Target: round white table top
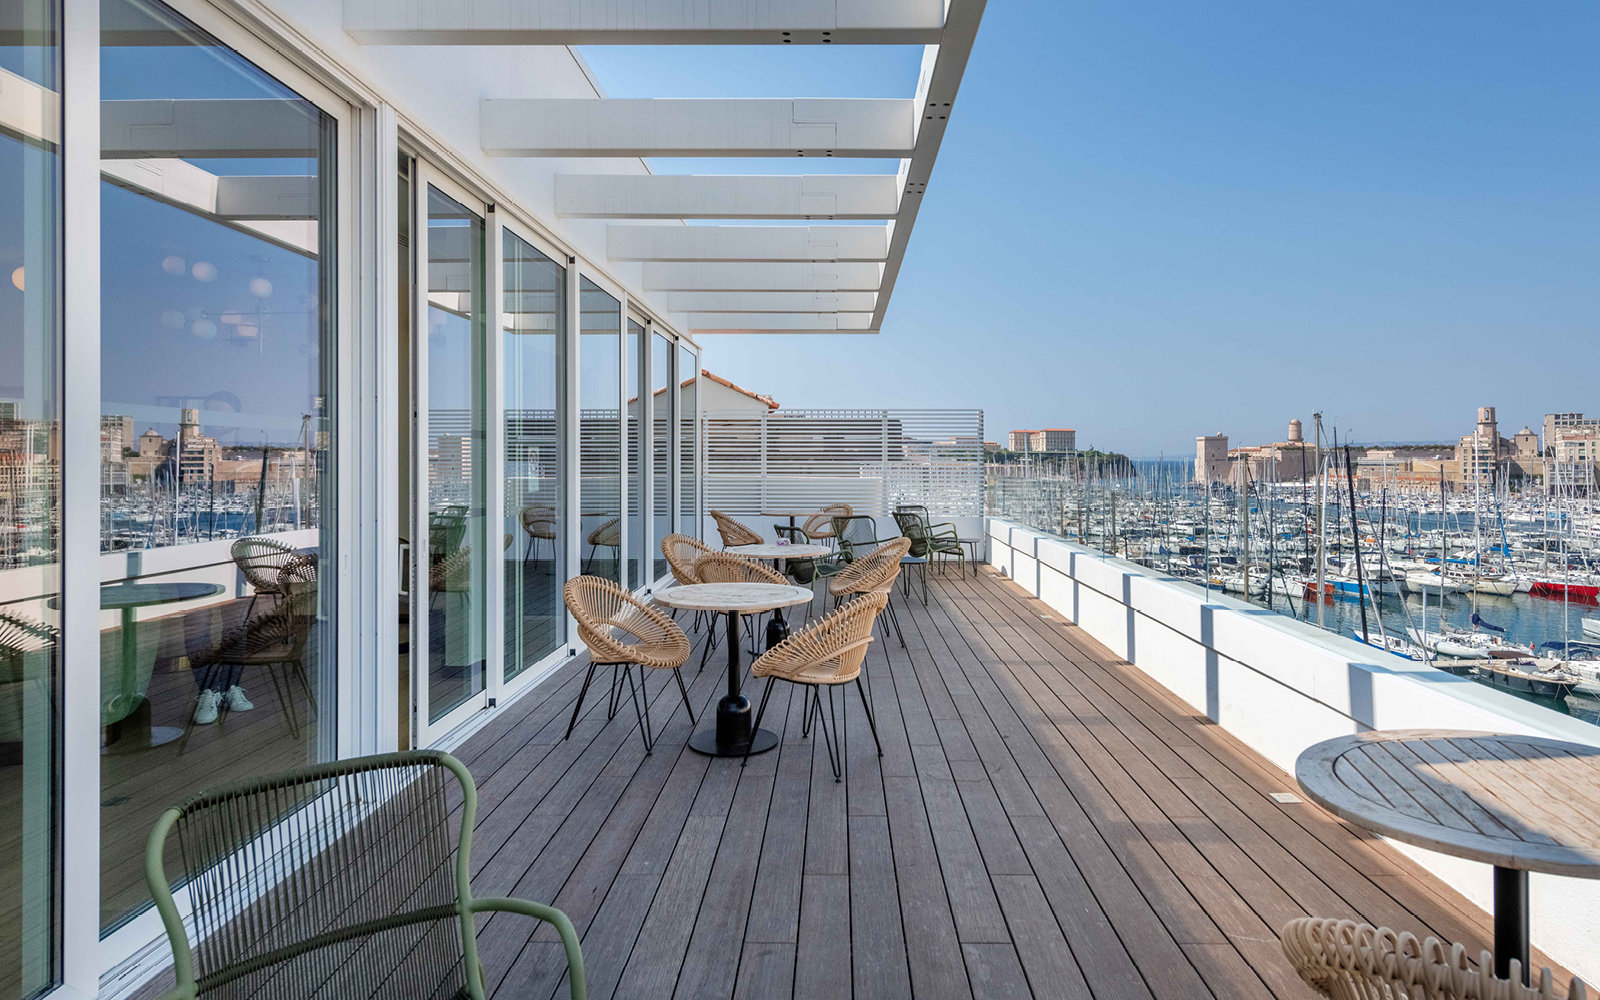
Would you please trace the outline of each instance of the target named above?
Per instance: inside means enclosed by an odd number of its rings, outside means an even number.
[[[832,551],[822,545],[800,544],[780,545],[768,543],[737,546],[729,546],[723,551],[749,558],[773,560],[778,559],[802,559],[828,555]]]
[[[658,602],[669,607],[718,613],[754,613],[809,603],[815,598],[811,589],[785,585],[760,583],[704,583],[671,587],[653,595]]]
[[[1529,736],[1458,731],[1404,730],[1368,732],[1332,739],[1308,748],[1296,761],[1296,778],[1309,797],[1335,814],[1368,830],[1422,847],[1507,868],[1591,878],[1600,877],[1600,832],[1593,819],[1600,811],[1600,748]]]

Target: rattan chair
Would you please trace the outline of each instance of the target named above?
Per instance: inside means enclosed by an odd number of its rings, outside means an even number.
[[[595,528],[588,534],[585,542],[591,546],[588,563],[592,565],[597,548],[602,546],[615,550],[614,559],[620,561],[620,518],[611,518]]]
[[[253,591],[250,604],[246,610],[247,617],[253,612],[256,600],[260,595],[267,595],[276,600],[281,595],[277,587],[278,573],[299,555],[293,547],[275,538],[252,536],[238,539],[231,544],[230,556]]]
[[[647,756],[653,752],[654,740],[648,713],[648,693],[644,686],[645,668],[672,670],[692,726],[695,721],[690,700],[679,669],[690,655],[691,645],[681,628],[665,613],[640,601],[618,584],[598,577],[582,576],[568,581],[564,588],[565,604],[576,620],[579,635],[589,649],[590,663],[564,738],[570,738],[597,667],[611,666],[612,680],[608,719],[614,717],[619,701],[618,668],[627,685],[640,725]],[[632,667],[640,666],[639,689],[635,692]],[[630,636],[635,642],[622,641]]]
[[[756,659],[751,668],[752,677],[767,677],[754,724],[758,730],[775,681],[780,679],[807,687],[801,731],[806,734],[813,719],[821,730],[836,783],[841,779],[842,751],[833,689],[840,685],[855,682],[880,758],[883,754],[869,700],[861,685],[861,670],[872,636],[873,623],[888,601],[888,593],[870,593],[850,602],[789,637]],[[825,713],[821,705],[821,689],[827,687],[829,705]]]
[[[470,883],[470,853],[477,803],[475,785],[465,766],[444,752],[423,750],[357,758],[267,776],[202,792],[165,811],[148,837],[144,876],[172,948],[176,983],[160,1000],[287,997],[332,1000],[486,999],[488,992],[476,944],[475,917],[496,913],[520,914],[552,925],[562,943],[572,1000],[587,996],[579,939],[566,915],[553,907],[516,898],[474,898]],[[192,905],[189,925],[180,913],[165,869],[169,852]],[[452,831],[452,811],[462,813]]]
[[[50,695],[50,685],[60,648],[60,632],[55,626],[15,611],[0,611],[0,743],[23,743],[31,715],[50,710],[53,700]],[[102,678],[102,721],[105,717],[105,698],[117,688]]]
[[[190,668],[202,671],[195,698],[210,688],[219,671],[229,668],[259,668],[269,679],[291,739],[300,739],[300,720],[294,704],[293,682],[298,682],[313,715],[319,708],[305,665],[309,638],[316,621],[318,606],[317,560],[307,555],[282,569],[276,586],[284,599],[271,611],[250,619],[224,634],[219,641],[190,658]],[[193,710],[188,714],[177,753],[183,755],[196,725]],[[220,707],[219,722],[225,720],[229,710],[225,700]]]
[[[687,586],[701,582],[694,572],[694,563],[700,557],[712,551],[711,547],[698,539],[688,535],[675,533],[665,536],[661,543],[662,552],[677,585]],[[704,613],[696,610],[691,626],[691,630],[698,630]],[[711,629],[711,646],[716,642],[716,630]],[[676,621],[678,611],[674,609],[673,616]]]
[[[719,534],[725,547],[735,547],[745,545],[761,544],[765,541],[762,536],[750,527],[717,510],[711,510],[710,513],[716,523]]]
[[[804,522],[802,529],[810,541],[831,544],[836,539],[832,519],[837,516],[849,517],[854,513],[850,504],[838,503],[824,506],[817,513],[812,515]]]
[[[1482,951],[1475,966],[1470,962],[1464,945],[1447,945],[1432,936],[1420,941],[1414,935],[1346,920],[1302,918],[1289,922],[1280,933],[1282,950],[1301,978],[1321,995],[1337,1000],[1560,1000],[1548,968],[1542,968],[1531,979],[1537,986],[1522,986],[1520,961],[1512,960],[1509,980],[1494,976],[1492,954]],[[1570,1000],[1585,1000],[1589,995],[1584,983],[1574,976],[1565,995]]]
[[[756,583],[786,585],[787,581],[782,574],[758,562],[729,552],[713,551],[699,557],[694,564],[694,573],[701,583]]]
[[[890,594],[901,571],[901,560],[906,557],[912,543],[910,539],[902,537],[885,542],[870,552],[860,556],[828,581],[828,589],[837,606],[846,599],[858,595],[874,593]],[[901,646],[905,647],[904,638],[892,605],[886,605],[886,616],[894,627]]]
[[[545,504],[530,504],[521,509],[520,520],[523,528],[528,537],[523,561],[527,562],[531,556],[537,554],[538,541],[550,541],[553,565],[556,555],[556,534],[557,522],[554,508]]]

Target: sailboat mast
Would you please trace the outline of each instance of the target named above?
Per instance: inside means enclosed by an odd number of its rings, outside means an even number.
[[[1316,578],[1317,622],[1319,627],[1325,627],[1325,607],[1324,600],[1326,553],[1326,502],[1325,471],[1323,465],[1321,448],[1322,428],[1322,413],[1314,412],[1315,432],[1315,457],[1318,473],[1318,501],[1316,527],[1317,533]]]

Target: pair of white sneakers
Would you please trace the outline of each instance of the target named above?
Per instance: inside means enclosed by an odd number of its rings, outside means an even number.
[[[194,712],[193,721],[201,725],[217,722],[221,708],[225,706],[228,711],[248,711],[256,707],[248,699],[242,687],[232,684],[225,693],[209,689],[201,692]]]

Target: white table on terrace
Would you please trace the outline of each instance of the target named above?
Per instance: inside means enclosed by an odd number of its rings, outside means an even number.
[[[1494,865],[1494,961],[1496,975],[1507,978],[1511,959],[1520,960],[1523,983],[1529,979],[1528,871],[1587,878],[1600,878],[1600,759],[1600,748],[1529,736],[1457,731],[1403,730],[1369,732],[1325,741],[1306,750],[1296,761],[1296,778],[1309,797],[1341,818],[1371,831],[1414,845]]]
[[[667,588],[654,595],[657,602],[668,607],[722,614],[727,618],[728,676],[727,694],[718,703],[715,730],[700,730],[691,736],[688,746],[702,754],[727,757],[766,752],[777,744],[777,735],[765,729],[755,730],[752,723],[753,711],[749,700],[742,695],[739,632],[739,615],[770,611],[810,602],[814,596],[809,589],[794,586],[759,583],[704,583]]]

